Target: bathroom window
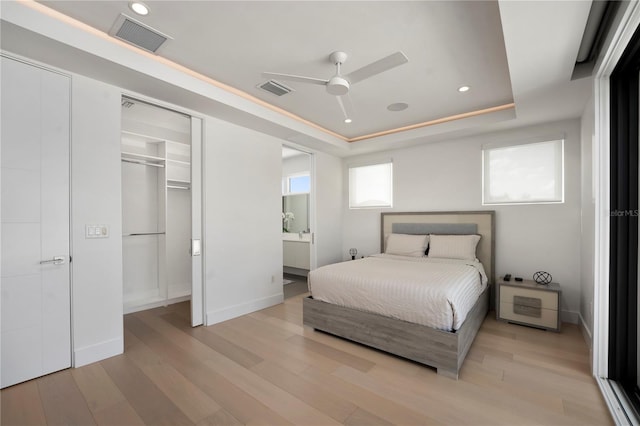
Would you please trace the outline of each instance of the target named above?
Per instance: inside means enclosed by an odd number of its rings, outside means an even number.
[[[310,184],[310,174],[298,174],[294,175],[287,176],[284,183],[283,194],[302,193],[309,193],[311,189]]]

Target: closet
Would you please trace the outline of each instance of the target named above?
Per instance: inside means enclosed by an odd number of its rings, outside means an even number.
[[[192,292],[195,287],[199,301],[192,300],[192,310],[196,309],[195,324],[202,323],[201,296],[200,242],[199,235],[199,183],[191,180],[199,175],[192,173],[192,156],[199,158],[200,136],[200,120],[183,114],[123,96],[122,103],[121,156],[122,164],[123,293],[124,305],[124,314],[192,299]]]

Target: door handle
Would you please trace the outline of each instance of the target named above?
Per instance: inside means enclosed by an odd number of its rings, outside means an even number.
[[[65,262],[65,257],[61,256],[56,256],[49,260],[44,260],[40,261],[40,264],[52,264],[57,265],[64,264]]]
[[[191,245],[190,254],[193,256],[200,256],[201,254],[201,240],[197,239],[192,239],[191,241]]]

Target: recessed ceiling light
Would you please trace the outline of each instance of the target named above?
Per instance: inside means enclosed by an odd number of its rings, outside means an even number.
[[[347,118],[343,121],[348,124],[351,123],[352,123],[352,119],[348,118]]]
[[[462,86],[458,88],[458,91],[461,92],[466,92],[470,90],[470,87],[468,86]]]
[[[149,7],[145,4],[141,2],[130,2],[129,6],[135,13],[139,15],[144,16],[148,15],[149,11],[150,11]]]
[[[408,108],[408,105],[409,104],[400,102],[401,103],[394,103],[387,106],[387,109],[390,111],[395,111],[393,112],[402,111]]]

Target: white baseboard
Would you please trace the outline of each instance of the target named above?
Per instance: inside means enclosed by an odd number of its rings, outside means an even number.
[[[561,316],[561,321],[564,322],[574,324],[579,324],[579,312],[569,311],[562,310],[560,314]]]
[[[585,339],[585,340],[590,348],[592,347],[592,342],[593,340],[591,331],[587,326],[586,322],[581,314],[582,313],[579,313],[579,317],[580,321],[579,325]]]
[[[114,339],[102,342],[82,348],[74,349],[74,360],[73,367],[79,367],[99,361],[114,356],[122,354],[124,350],[124,344],[123,337],[119,337]]]
[[[580,311],[579,315],[580,321],[579,327],[581,331],[586,344],[589,351],[589,362],[592,367],[593,365],[593,339],[591,331],[587,326],[587,325]]]
[[[206,315],[206,325],[211,325],[231,319],[279,304],[283,302],[283,293],[279,293],[274,295],[259,299],[255,299],[251,301],[225,308],[213,311],[208,311]]]

